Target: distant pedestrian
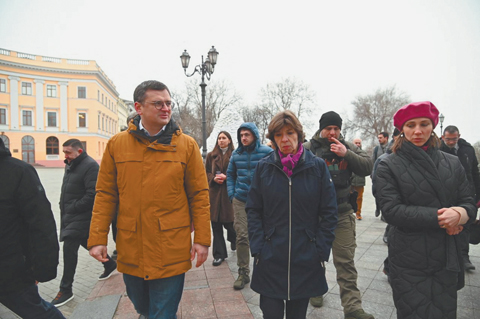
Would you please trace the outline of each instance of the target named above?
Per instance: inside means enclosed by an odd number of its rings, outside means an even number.
[[[59,257],[59,246],[57,237],[56,226],[50,203],[47,198],[43,187],[34,168],[29,164],[12,157],[10,151],[6,148],[2,139],[0,139],[0,277],[0,302],[23,319],[64,319],[62,313],[51,304],[42,299],[38,292],[36,282],[48,282],[56,277]]]
[[[478,165],[478,161],[476,157],[475,150],[466,140],[460,137],[459,129],[455,126],[451,125],[445,128],[442,137],[441,150],[447,153],[457,156],[465,170],[466,176],[470,186],[470,191],[476,202],[480,201],[480,177]],[[470,229],[469,225],[465,225],[464,229],[458,236],[460,242],[462,258],[465,266],[465,270],[475,270],[475,266],[471,262],[469,256],[469,249]]]
[[[208,185],[205,170],[198,145],[192,137],[185,135],[172,118],[173,104],[168,87],[159,81],[149,80],[138,85],[134,92],[135,109],[139,116],[130,121],[128,129],[115,135],[109,140],[102,159],[97,185],[97,189],[88,245],[92,257],[103,262],[107,261],[107,249],[108,229],[118,211],[117,229],[118,270],[122,272],[128,296],[138,313],[149,319],[175,318],[184,288],[185,274],[192,266],[192,262],[196,257],[196,267],[201,266],[207,258],[211,239]],[[192,223],[194,228],[193,245],[191,230]]]
[[[351,184],[353,189],[357,192],[357,207],[356,216],[357,220],[362,220],[362,216],[361,213],[363,201],[363,197],[365,182],[365,176],[359,176],[353,173],[352,176],[352,180]],[[362,149],[362,140],[359,138],[354,138],[353,143],[360,149]]]
[[[227,249],[223,233],[223,228],[227,229],[227,239],[230,243],[231,250],[236,251],[236,234],[233,226],[234,218],[233,206],[228,197],[226,174],[230,158],[234,149],[231,135],[225,131],[221,131],[217,137],[217,143],[213,151],[207,154],[205,167],[209,184],[210,204],[210,213],[213,235],[213,246],[212,253],[214,258],[213,262],[213,266],[219,266],[228,256]]]
[[[337,208],[335,190],[330,174],[324,161],[303,148],[302,143],[304,135],[303,128],[296,116],[290,110],[275,114],[268,127],[268,136],[275,145],[275,151],[260,161],[256,168],[247,199],[246,209],[248,213],[248,228],[252,254],[255,258],[251,288],[260,294],[260,305],[264,318],[275,319],[283,319],[286,312],[286,319],[301,319],[306,317],[309,298],[326,293],[328,288],[325,276],[325,262],[328,261],[337,223]]]
[[[386,153],[388,148],[387,148],[389,136],[388,132],[383,132],[379,133],[377,138],[378,138],[379,145],[376,146],[373,151],[372,156],[372,161],[375,162],[381,155]]]
[[[401,131],[392,148],[393,153],[379,162],[374,178],[375,194],[384,218],[392,227],[389,233],[388,248],[389,274],[398,319],[407,318],[456,318],[457,310],[457,291],[464,286],[464,271],[456,236],[462,230],[464,225],[473,221],[476,214],[476,209],[463,168],[458,158],[449,154],[439,151],[440,142],[433,130],[438,122],[438,109],[429,101],[408,104],[399,109],[394,116],[394,126]]]
[[[92,211],[95,197],[95,188],[99,167],[98,163],[84,151],[82,143],[77,139],[69,139],[63,145],[63,151],[65,155],[65,170],[61,189],[60,202],[61,223],[60,232],[60,241],[63,241],[63,259],[64,267],[62,279],[60,285],[60,290],[55,298],[52,302],[56,307],[62,306],[74,298],[73,289],[73,285],[78,259],[78,250],[80,246],[87,249],[87,243],[92,215]],[[103,263],[104,269],[104,273],[100,275],[99,280],[104,280],[110,277],[112,273],[116,268],[116,262],[107,255],[108,260]]]
[[[261,144],[259,131],[255,124],[251,122],[247,122],[242,124],[237,131],[238,148],[233,151],[227,171],[227,186],[229,199],[232,201],[234,209],[234,226],[237,237],[236,242],[237,254],[238,276],[233,286],[237,290],[245,288],[245,284],[250,283],[250,271],[249,267],[250,257],[247,216],[245,209],[245,205],[256,165],[265,156],[273,152],[272,148]]]

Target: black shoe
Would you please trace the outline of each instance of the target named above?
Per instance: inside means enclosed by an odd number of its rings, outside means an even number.
[[[105,280],[109,278],[116,269],[117,265],[117,263],[113,260],[111,260],[105,264],[104,267],[104,273],[101,275],[100,275],[98,280]]]
[[[468,256],[464,256],[463,258],[464,262],[464,266],[465,270],[475,270],[476,268],[470,261]]]
[[[231,242],[231,249],[232,251],[236,251],[236,242]]]
[[[217,266],[221,265],[224,260],[224,258],[215,258],[212,263],[213,266]]]
[[[380,211],[381,210],[377,209],[375,211],[375,217],[378,217],[380,215]]]
[[[383,238],[383,242],[386,244],[388,244],[388,236],[385,236],[384,234]]]
[[[57,295],[53,301],[50,303],[56,307],[59,307],[65,304],[70,301],[74,298],[73,292],[71,291],[61,291],[63,290],[59,291]]]

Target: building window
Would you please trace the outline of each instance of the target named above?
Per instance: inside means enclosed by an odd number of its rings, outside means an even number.
[[[6,148],[9,149],[10,147],[9,142],[9,138],[5,135],[0,135],[0,137],[3,141]]]
[[[86,119],[87,115],[85,112],[80,112],[82,113],[78,113],[78,127],[82,127],[83,128],[87,127],[86,123],[87,123]]]
[[[51,136],[52,137],[48,137],[46,141],[46,154],[49,155],[59,155],[59,142],[57,137]]]
[[[85,99],[86,97],[86,87],[78,87],[78,98],[80,98]]]
[[[32,83],[22,82],[22,95],[32,95]]]
[[[47,126],[50,127],[57,127],[57,113],[55,112],[47,112]]]
[[[101,118],[100,120],[101,117],[99,113],[98,115],[98,130],[102,129],[101,128]]]
[[[4,108],[0,108],[0,124],[5,125],[7,124],[6,119],[7,119],[6,112],[7,110]]]
[[[57,85],[47,85],[47,97],[57,97],[56,86]]]
[[[0,79],[0,92],[6,92],[6,80],[4,79]]]
[[[104,95],[102,92],[102,105],[104,105]]]
[[[22,125],[25,126],[32,126],[32,111],[24,110],[22,112],[22,120],[23,118]]]
[[[97,90],[98,96],[97,97],[97,101],[100,101],[100,92],[101,91]]]

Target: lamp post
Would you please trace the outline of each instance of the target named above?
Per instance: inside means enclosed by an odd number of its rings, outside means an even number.
[[[445,116],[441,113],[439,116],[440,126],[441,133],[440,136],[444,135],[443,134],[443,124]]]
[[[202,54],[202,61],[200,65],[195,66],[194,70],[191,74],[187,74],[186,70],[188,67],[190,59],[190,56],[185,49],[180,57],[181,59],[182,67],[184,68],[184,72],[187,77],[190,77],[197,73],[201,74],[202,80],[200,84],[202,95],[202,125],[203,145],[202,156],[205,161],[207,153],[206,132],[206,104],[205,106],[206,91],[205,89],[207,85],[205,82],[205,78],[209,80],[214,71],[217,60],[218,53],[214,47],[212,46],[205,61]]]

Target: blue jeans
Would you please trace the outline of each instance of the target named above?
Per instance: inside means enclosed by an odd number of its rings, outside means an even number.
[[[65,319],[61,312],[54,306],[50,303],[42,299],[39,294],[37,285],[33,284],[27,287],[19,293],[11,294],[8,296],[0,298],[0,302],[5,306],[22,318],[27,319]]]
[[[145,316],[150,319],[175,319],[179,304],[182,296],[184,284],[185,274],[183,274],[171,277],[152,280],[145,280],[139,277],[124,274],[123,276],[128,296],[132,302],[135,308],[138,313]]]

